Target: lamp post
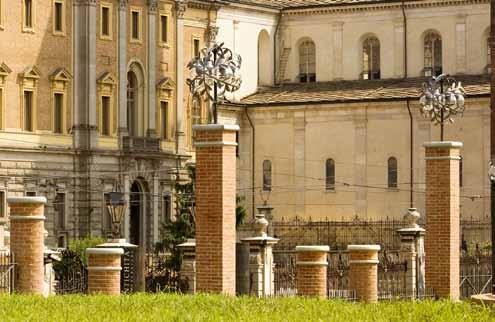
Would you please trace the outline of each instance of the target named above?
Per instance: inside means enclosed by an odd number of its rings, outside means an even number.
[[[431,77],[427,82],[423,83],[422,95],[420,99],[420,109],[425,118],[429,118],[435,125],[440,125],[441,131],[441,141],[444,141],[444,125],[446,121],[453,124],[453,116],[464,113],[464,90],[459,82],[452,77],[446,74],[441,75],[436,77]]]
[[[192,60],[188,65],[189,70],[191,70],[191,78],[186,79],[191,93],[210,100],[212,107],[209,114],[209,123],[217,124],[218,120],[217,105],[219,100],[224,100],[226,92],[233,92],[239,90],[241,83],[241,79],[239,72],[242,61],[240,56],[234,54],[230,49],[223,47],[224,43],[214,44],[212,46],[202,49],[197,57]]]
[[[120,228],[123,217],[124,216],[127,204],[124,197],[124,193],[117,191],[113,191],[108,194],[109,196],[106,201],[106,206],[109,212],[111,218],[112,226],[112,234],[114,239],[116,240],[120,238]]]

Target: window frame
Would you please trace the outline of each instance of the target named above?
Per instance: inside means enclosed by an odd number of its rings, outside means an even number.
[[[265,159],[262,163],[262,191],[272,191],[273,185],[273,164],[271,160]],[[265,164],[269,165],[269,169],[265,167]]]
[[[5,30],[5,21],[4,12],[5,0],[0,0],[0,31]]]
[[[298,74],[298,79],[300,83],[311,83],[316,82],[317,77],[316,70],[317,70],[316,65],[316,46],[315,42],[311,39],[304,39],[298,46],[299,63]],[[305,53],[303,53],[304,45],[306,44],[311,44],[313,48],[313,54],[309,50]],[[314,61],[314,71],[312,74],[310,69],[311,61],[311,54],[315,55],[313,56]],[[300,66],[306,65],[306,69],[304,73]],[[308,58],[303,63],[303,57]]]
[[[199,57],[201,50],[201,39],[199,36],[195,35],[193,37],[192,35],[191,50],[191,59]],[[196,44],[198,45],[197,52],[196,54]]]
[[[108,2],[100,2],[99,24],[99,33],[100,39],[105,40],[112,40],[113,38],[113,4]],[[103,34],[103,13],[104,9],[108,9],[108,35]]]
[[[158,108],[159,112],[159,129],[160,139],[165,141],[169,140],[170,136],[170,108],[170,104],[169,100],[161,99],[160,98],[158,102],[159,106]],[[166,124],[165,132],[164,133],[163,124],[164,124],[163,119],[162,103],[166,103],[166,120],[165,124]]]
[[[164,47],[168,47],[170,42],[170,16],[168,13],[164,13],[160,12],[159,17],[159,45]],[[163,28],[162,17],[165,17],[166,21],[166,33],[165,37],[166,41],[163,41]]]
[[[325,190],[328,192],[334,192],[335,190],[335,177],[336,179],[335,170],[335,160],[331,158],[329,158],[325,160]],[[329,172],[333,172],[333,174],[329,176]],[[331,171],[328,170],[331,169]]]
[[[388,189],[393,190],[398,190],[398,161],[396,157],[392,156],[388,158],[387,163],[387,185]],[[395,174],[393,174],[394,170],[392,168],[395,166]],[[391,161],[395,163],[395,165],[392,164],[391,165]]]
[[[98,127],[99,135],[103,137],[112,137],[113,135],[113,99],[111,94],[109,93],[103,93],[99,95],[99,125]],[[104,98],[108,98],[108,130],[108,134],[103,133],[104,126],[103,125],[103,104]]]
[[[52,14],[53,20],[52,27],[53,35],[58,36],[65,36],[66,28],[66,20],[65,16],[66,14],[65,1],[63,0],[53,0],[52,8],[53,16]],[[56,13],[56,7],[57,3],[61,5],[61,19],[60,23],[61,27],[61,30],[57,30],[56,27],[57,22]]]
[[[55,134],[61,135],[66,134],[66,118],[65,116],[67,111],[66,106],[66,94],[64,91],[58,90],[53,90],[51,95],[52,101],[52,132]],[[56,110],[56,98],[55,100],[56,95],[62,95],[62,106],[60,118],[61,123],[60,125],[61,129],[60,133],[55,131],[56,127],[56,116],[55,118]]]
[[[443,71],[443,40],[441,34],[433,30],[429,30],[424,34],[423,41],[423,76],[429,77],[434,76],[439,76]],[[430,60],[431,58],[431,66],[427,66],[426,62],[427,56],[426,57],[427,42],[430,42],[431,55]],[[440,43],[440,62],[439,67],[436,59],[436,53],[437,53],[435,44],[438,40]],[[440,71],[437,73],[437,69]]]
[[[173,210],[173,200],[172,196],[173,196],[171,192],[166,192],[162,194],[162,196],[161,200],[162,206],[161,213],[162,223],[170,223],[172,222]],[[166,199],[170,200],[169,201],[169,205],[170,206],[166,207]],[[167,217],[167,213],[168,211],[168,215]]]
[[[36,22],[36,2],[35,0],[29,0],[30,2],[31,1],[31,13],[30,18],[31,22],[31,26],[28,26],[26,17],[27,15],[26,6],[26,2],[27,0],[22,0],[22,17],[21,21],[22,25],[22,32],[27,33],[33,33],[35,32]]]
[[[23,132],[34,133],[35,131],[34,123],[35,107],[34,109],[36,99],[35,98],[35,90],[30,88],[23,88],[22,93],[22,108],[21,127]],[[31,98],[30,114],[31,118],[29,124],[30,122],[30,128],[31,129],[27,130],[26,124],[26,93],[29,93],[27,92],[31,93],[30,100]]]
[[[0,191],[0,222],[4,222],[7,221],[7,193],[8,193],[6,188],[1,188]]]
[[[130,9],[130,13],[129,17],[130,21],[129,26],[130,29],[129,32],[130,43],[142,43],[143,33],[143,9],[139,7],[135,7],[131,6]],[[138,15],[138,21],[137,28],[138,38],[134,38],[133,32],[134,28],[133,13],[137,13]]]
[[[381,79],[381,60],[382,62],[381,55],[381,43],[378,37],[374,35],[369,35],[364,38],[362,43],[361,50],[361,67],[362,65],[361,79],[366,80],[377,80]],[[378,71],[374,70],[373,66],[377,64],[374,61],[376,55],[373,55],[374,51],[373,50],[374,46],[373,41],[376,41],[378,48]],[[365,60],[365,52],[368,46],[371,54],[371,60],[368,53],[368,58],[369,59]]]
[[[56,191],[55,196],[53,204],[54,212],[56,213],[55,226],[58,233],[63,232],[67,230],[67,195],[66,191]],[[62,218],[63,220],[61,225],[60,221],[60,215],[58,212],[59,210],[55,208],[55,202],[57,199],[58,195],[63,195],[63,214]]]

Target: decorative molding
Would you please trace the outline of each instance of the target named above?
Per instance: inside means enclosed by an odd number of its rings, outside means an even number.
[[[175,0],[175,9],[177,17],[177,18],[182,19],[183,19],[185,11],[186,11],[188,2],[187,0]]]
[[[148,13],[151,14],[156,14],[158,10],[158,1],[156,0],[148,0]]]
[[[23,72],[19,74],[19,77],[25,79],[36,79],[36,80],[40,78],[41,74],[39,70],[36,66],[32,65],[32,66],[27,67]]]
[[[215,25],[211,24],[209,24],[205,32],[205,38],[207,42],[207,43],[212,44],[216,43],[216,41],[219,31],[219,27]]]
[[[46,217],[42,215],[34,216],[15,215],[10,215],[9,218],[12,221],[42,221],[46,220]]]
[[[1,63],[0,66],[0,85],[2,85],[5,83],[5,79],[12,71],[5,63]],[[1,101],[0,104],[1,106]]]
[[[158,82],[156,86],[157,92],[157,96],[161,97],[162,98],[168,98],[172,97],[172,93],[176,86],[175,82],[169,77],[164,77]]]
[[[47,201],[46,197],[41,197],[37,196],[39,197],[11,197],[7,198],[7,203],[10,204],[45,204],[48,202]]]
[[[128,0],[119,0],[119,10],[126,10],[128,5]]]

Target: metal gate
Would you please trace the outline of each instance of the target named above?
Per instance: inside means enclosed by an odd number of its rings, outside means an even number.
[[[9,251],[1,251],[0,254],[0,293],[13,293],[14,289],[15,263],[14,258],[14,254]]]
[[[475,255],[471,256],[462,256],[460,264],[460,292],[461,298],[468,298],[473,295],[491,292],[491,258],[490,254],[477,251]]]

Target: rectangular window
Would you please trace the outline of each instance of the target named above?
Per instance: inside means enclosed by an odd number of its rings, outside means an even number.
[[[26,191],[25,194],[25,196],[29,197],[33,197],[37,196],[37,195],[36,191]]]
[[[167,43],[168,41],[168,16],[161,15],[160,18],[160,39],[162,43]]]
[[[172,207],[171,195],[165,195],[163,198],[163,211],[162,209],[163,218],[164,222],[169,223],[171,222],[171,205]]]
[[[57,193],[53,204],[55,212],[56,212],[56,221],[57,229],[60,230],[65,230],[66,228],[66,194],[64,193]]]
[[[161,138],[163,139],[167,139],[168,135],[167,136],[168,130],[168,106],[168,102],[161,101],[160,104],[161,128]]]
[[[54,96],[54,127],[53,129],[54,133],[58,133],[59,134],[63,133],[63,99],[64,99],[63,94],[59,93],[55,93]]]
[[[140,40],[140,12],[136,11],[131,11],[131,34],[132,40]]]
[[[54,5],[54,30],[57,32],[63,32],[63,3],[61,2],[55,2]]]
[[[109,38],[110,36],[111,24],[110,11],[110,7],[105,6],[101,6],[101,36],[105,38]]]
[[[33,1],[31,0],[24,0],[24,26],[25,28],[32,29],[33,27]]]
[[[195,38],[194,40],[193,38],[193,53],[194,57],[199,57],[200,49],[200,40]]]
[[[0,191],[0,218],[5,218],[6,210],[6,206],[5,208],[6,202],[6,195],[5,191]]]
[[[110,136],[110,114],[111,116],[110,109],[110,97],[108,96],[102,96],[101,101],[101,119],[102,117],[101,124],[101,135],[106,136]]]
[[[104,193],[103,198],[103,208],[104,208],[102,212],[103,216],[102,220],[103,222],[103,235],[106,236],[111,237],[112,226],[110,213],[108,209],[107,205],[110,201],[110,194],[108,193]]]
[[[25,131],[32,132],[33,130],[33,92],[31,91],[24,91],[24,119],[23,130]]]

